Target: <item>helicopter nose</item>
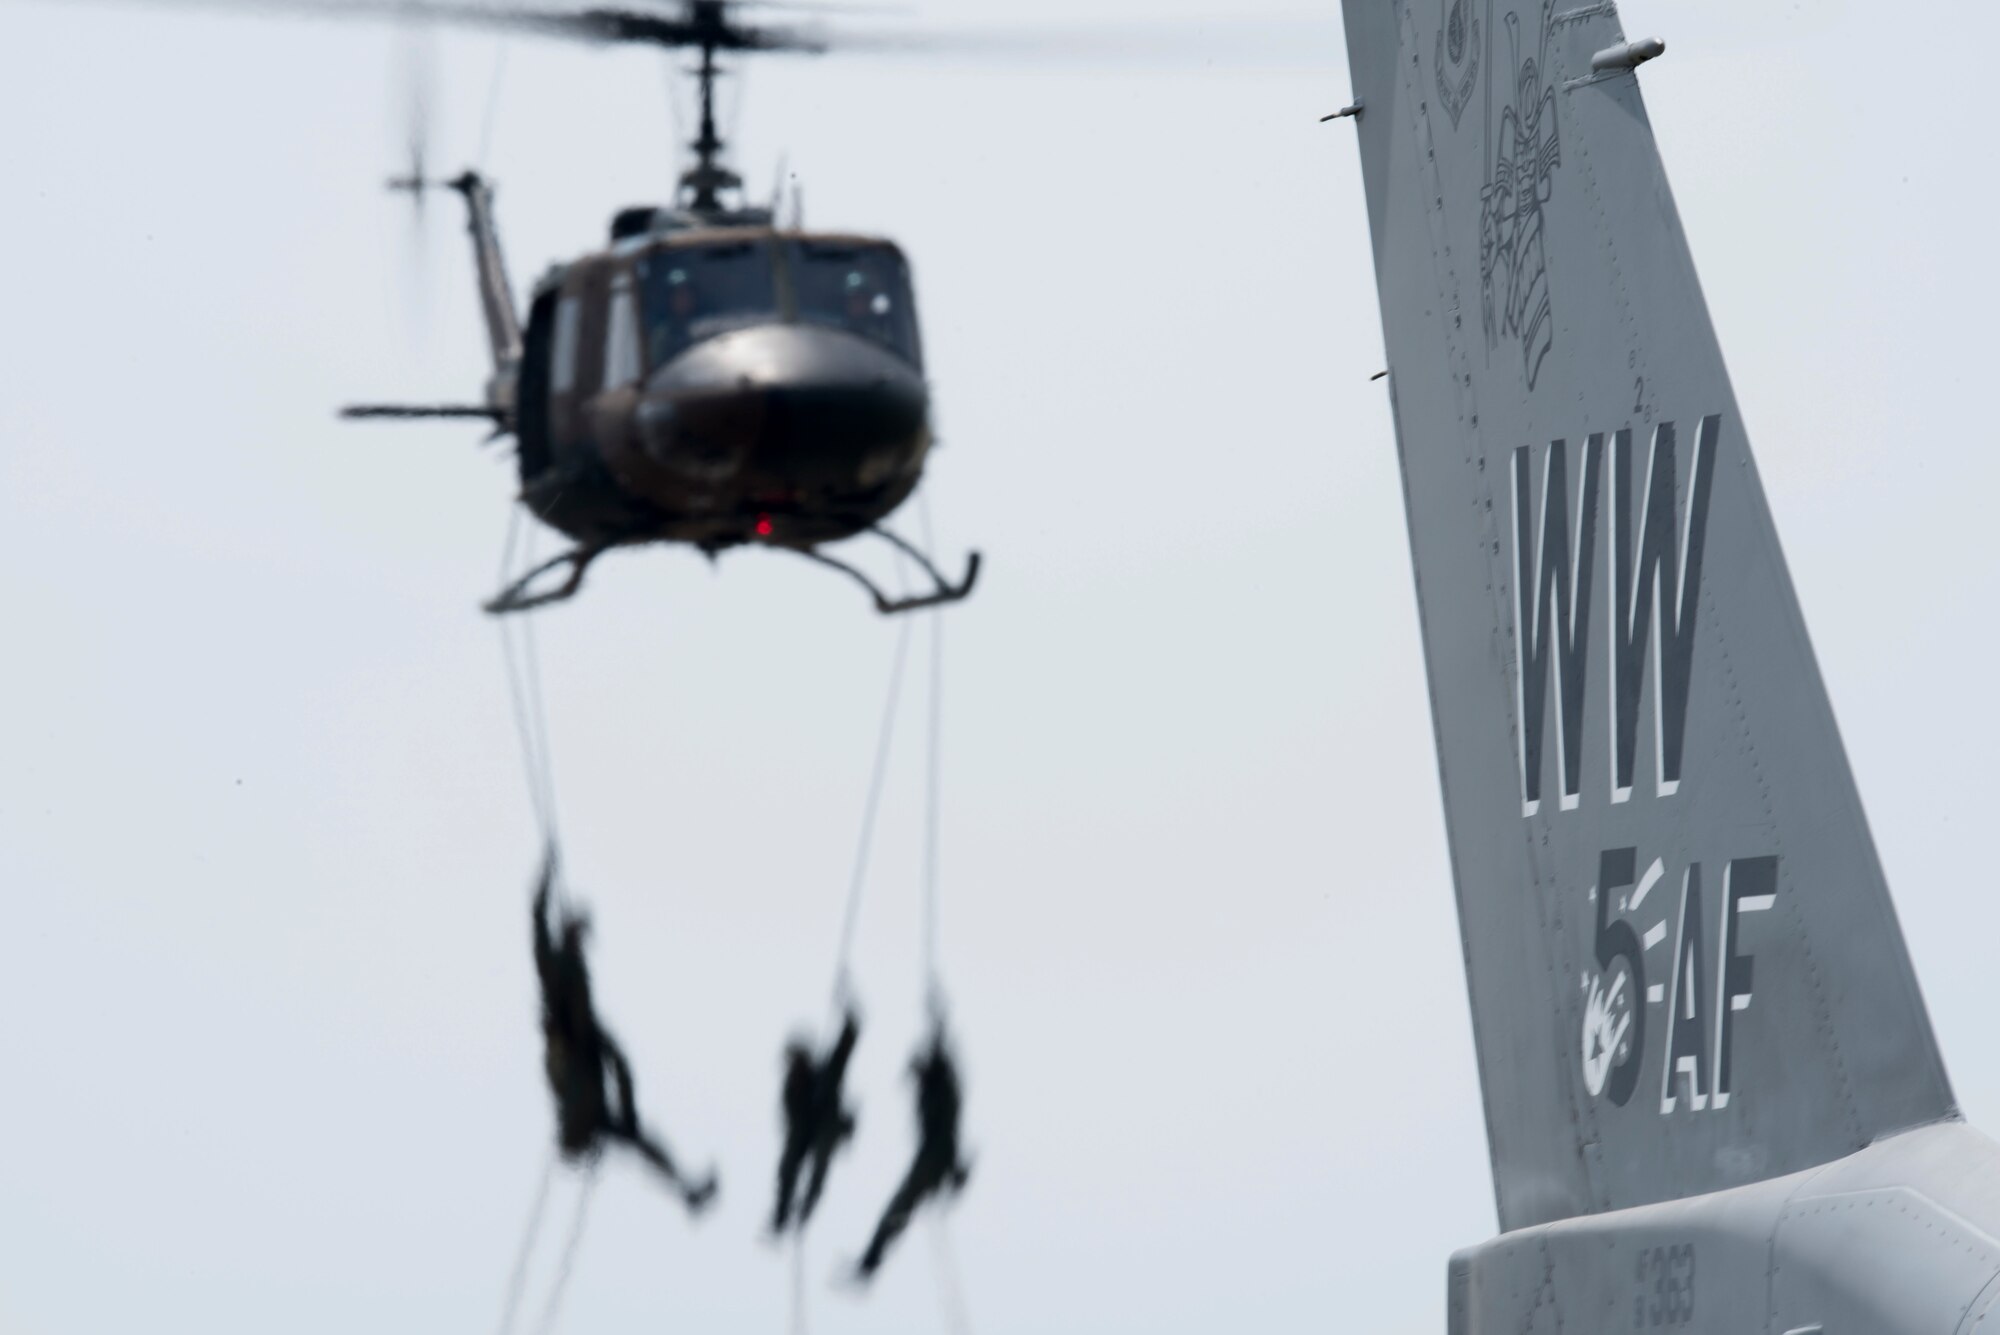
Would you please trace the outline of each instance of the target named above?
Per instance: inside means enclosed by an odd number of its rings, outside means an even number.
[[[886,349],[845,330],[801,324],[772,324],[732,331],[699,343],[654,372],[638,414],[647,451],[658,463],[715,479],[747,469],[781,478],[792,488],[863,489],[881,484],[903,468],[927,440],[928,392],[918,370]]]

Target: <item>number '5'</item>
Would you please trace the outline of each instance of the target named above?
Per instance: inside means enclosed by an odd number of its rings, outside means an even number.
[[[1595,956],[1599,970],[1607,976],[1616,960],[1625,959],[1631,982],[1629,1043],[1633,1057],[1612,1067],[1606,1093],[1614,1104],[1622,1107],[1630,1100],[1636,1086],[1641,1062],[1635,1059],[1644,1049],[1646,1007],[1642,999],[1645,993],[1644,961],[1637,933],[1626,920],[1610,920],[1610,904],[1614,891],[1633,886],[1636,872],[1636,849],[1626,848],[1605,850],[1600,856],[1595,925]]]

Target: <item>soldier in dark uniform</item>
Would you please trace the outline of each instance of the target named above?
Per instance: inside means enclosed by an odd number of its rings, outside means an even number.
[[[781,1233],[795,1222],[801,1230],[810,1219],[822,1191],[832,1156],[855,1132],[855,1117],[842,1101],[845,1071],[858,1040],[859,1022],[853,1007],[847,1006],[836,1043],[823,1059],[816,1060],[808,1043],[796,1038],[786,1047],[786,1074],[782,1097],[786,1134],[777,1175],[777,1197],[771,1226],[773,1233]],[[809,1158],[813,1168],[794,1218],[793,1205],[800,1173]]]
[[[630,1065],[613,1038],[600,1025],[594,1007],[583,944],[590,925],[585,915],[564,911],[558,931],[551,932],[548,915],[557,859],[551,848],[533,904],[534,952],[542,995],[542,1025],[545,1041],[545,1070],[557,1104],[559,1146],[565,1157],[574,1160],[594,1155],[605,1139],[628,1143],[657,1168],[678,1191],[691,1211],[698,1212],[714,1197],[717,1184],[712,1171],[699,1182],[690,1182],[677,1168],[664,1146],[638,1123]],[[606,1070],[615,1088],[615,1098],[606,1101]]]
[[[928,1044],[911,1062],[910,1071],[917,1084],[919,1145],[912,1165],[895,1193],[855,1269],[855,1278],[865,1283],[878,1270],[889,1247],[904,1230],[916,1208],[928,1198],[949,1190],[954,1195],[965,1187],[971,1170],[961,1157],[958,1128],[962,1099],[961,1086],[940,1021],[936,1021]]]

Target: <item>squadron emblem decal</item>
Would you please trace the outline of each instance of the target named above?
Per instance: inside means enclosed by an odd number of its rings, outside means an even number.
[[[1485,28],[1480,20],[1471,16],[1473,0],[1441,0],[1443,7],[1442,21],[1436,43],[1435,70],[1438,94],[1456,131],[1476,86],[1480,68],[1480,51]]]
[[[1513,103],[1503,108],[1496,128],[1488,124],[1489,179],[1482,188],[1480,259],[1483,325],[1490,349],[1506,341],[1519,347],[1528,389],[1535,389],[1541,364],[1553,345],[1553,322],[1546,261],[1544,210],[1552,197],[1555,171],[1561,160],[1555,97],[1549,74],[1548,46],[1554,0],[1544,0],[1539,47],[1522,56],[1519,15],[1509,12],[1504,20],[1517,73]]]
[[[1665,936],[1664,921],[1649,926],[1642,939],[1626,916],[1639,913],[1664,874],[1664,863],[1656,858],[1634,888],[1635,848],[1607,850],[1600,857],[1598,881],[1587,893],[1594,907],[1596,970],[1583,973],[1582,1053],[1585,1085],[1593,1097],[1608,1096],[1615,1105],[1626,1105],[1635,1090],[1645,1044],[1648,991],[1645,954]],[[1617,895],[1616,918],[1611,903]]]

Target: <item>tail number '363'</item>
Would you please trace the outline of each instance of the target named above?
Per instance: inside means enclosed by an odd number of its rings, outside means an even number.
[[[1696,1256],[1694,1244],[1688,1244],[1643,1249],[1638,1253],[1634,1307],[1634,1329],[1643,1329],[1686,1324],[1693,1318],[1695,1307]]]

